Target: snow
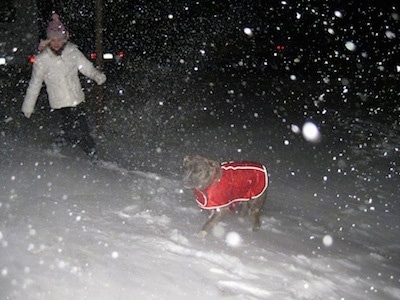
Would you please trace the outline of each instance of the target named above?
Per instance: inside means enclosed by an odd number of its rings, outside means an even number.
[[[232,120],[220,110],[218,119],[208,104],[201,102],[177,108],[176,120],[167,117],[172,109],[167,104],[135,107],[142,120],[123,109],[105,120],[105,132],[97,137],[102,165],[91,165],[78,149],[65,149],[60,153],[50,152],[48,113],[38,113],[29,120],[22,119],[16,113],[2,124],[0,151],[2,159],[0,165],[0,281],[1,299],[97,299],[101,300],[138,299],[400,299],[400,277],[399,139],[399,128],[394,124],[385,124],[367,115],[354,118],[351,112],[338,113],[331,108],[324,108],[324,114],[310,123],[306,120],[289,124],[290,114],[282,118],[277,111],[249,110],[248,116]],[[207,213],[196,206],[192,191],[182,189],[180,164],[184,155],[194,153],[220,160],[255,160],[267,165],[271,182],[262,217],[262,229],[256,233],[251,231],[250,220],[228,215],[206,239],[198,239],[196,234],[207,218]],[[311,143],[300,132],[304,124],[312,124]],[[130,96],[127,92],[117,105],[126,106]],[[214,83],[215,97],[221,97]],[[161,98],[153,103],[164,102]]]
[[[397,5],[374,1],[361,5],[344,1],[278,1],[267,5],[262,1],[211,2],[202,6],[200,1],[104,1],[104,40],[124,49],[126,56],[116,68],[105,65],[108,80],[101,89],[94,89],[91,80],[82,80],[87,97],[89,121],[94,124],[97,99],[104,100],[105,106],[100,128],[93,131],[102,163],[93,166],[78,148],[66,148],[59,152],[51,151],[50,141],[56,132],[55,114],[50,112],[43,89],[34,114],[28,121],[19,111],[30,75],[21,67],[6,66],[0,73],[0,300],[143,299],[267,299],[400,300],[400,202],[399,45],[399,17]],[[207,212],[197,207],[192,191],[184,189],[180,180],[182,158],[189,154],[198,154],[220,161],[239,160],[256,161],[266,165],[270,176],[267,200],[263,208],[260,232],[252,232],[250,221],[233,214],[223,219],[204,240],[196,235],[207,218]],[[61,8],[39,0],[38,18],[45,22],[49,11],[60,10],[74,40],[86,54],[94,42],[86,30],[92,26],[92,2],[64,1]],[[105,97],[93,95],[102,89]]]
[[[318,142],[320,138],[320,133],[317,127],[314,123],[308,121],[308,122],[305,123],[302,128],[302,132],[305,139],[306,140],[310,142]]]

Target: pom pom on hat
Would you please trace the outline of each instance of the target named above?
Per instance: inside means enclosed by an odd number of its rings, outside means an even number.
[[[57,13],[53,13],[52,18],[53,21],[59,21],[59,15]]]
[[[49,25],[48,25],[46,33],[47,33],[47,38],[50,39],[62,39],[67,40],[69,36],[69,34],[64,25],[61,23],[59,15],[55,13],[53,13],[52,17],[52,21],[50,21]]]

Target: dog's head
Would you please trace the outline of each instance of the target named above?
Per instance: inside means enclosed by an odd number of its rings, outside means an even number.
[[[186,188],[192,188],[203,189],[210,185],[211,181],[215,178],[216,174],[220,172],[220,164],[217,162],[197,155],[195,156],[186,156],[183,161],[183,183]]]

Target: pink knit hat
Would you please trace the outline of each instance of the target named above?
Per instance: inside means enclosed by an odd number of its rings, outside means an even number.
[[[55,13],[54,12],[52,16],[52,20],[49,24],[47,28],[47,39],[62,39],[67,40],[69,36],[69,33],[61,22],[59,18],[59,15]]]

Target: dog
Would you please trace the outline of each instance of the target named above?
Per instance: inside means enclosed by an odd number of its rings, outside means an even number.
[[[185,188],[194,189],[194,195],[198,204],[202,209],[211,210],[210,216],[198,234],[198,238],[204,238],[211,230],[229,211],[230,207],[235,206],[238,202],[242,206],[240,214],[243,218],[249,211],[252,218],[252,230],[257,231],[261,228],[260,216],[260,212],[267,195],[268,179],[268,174],[265,166],[261,164],[253,162],[231,162],[221,163],[196,155],[194,156],[185,156],[183,160],[183,183]]]

